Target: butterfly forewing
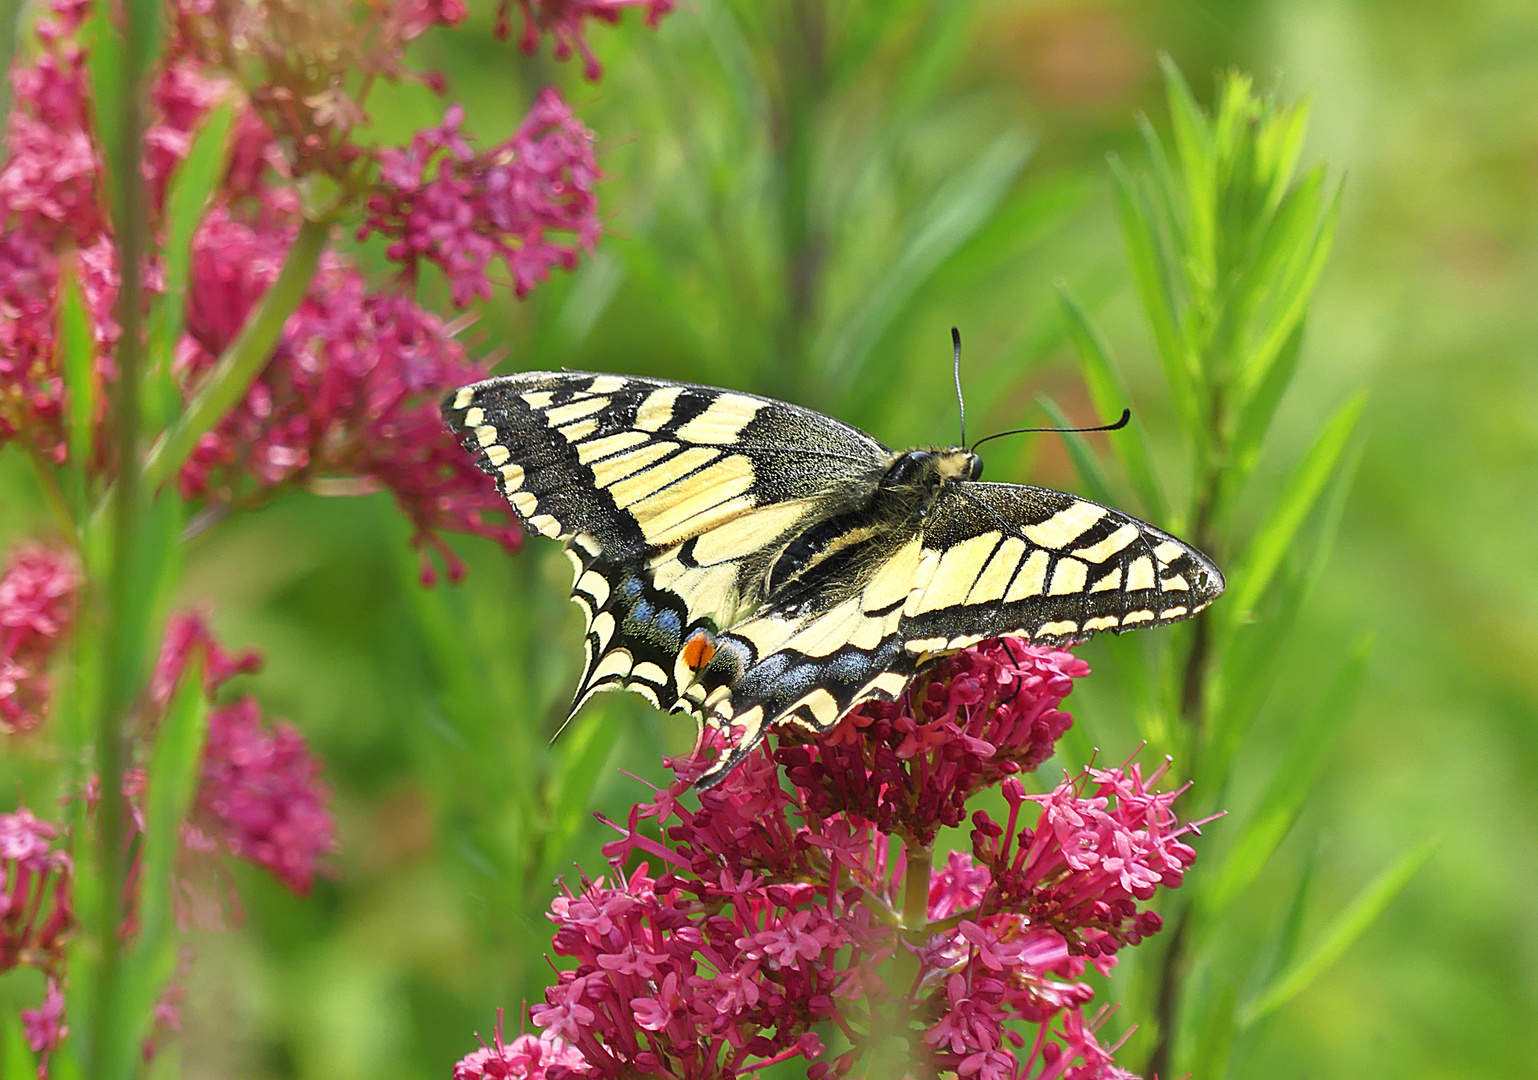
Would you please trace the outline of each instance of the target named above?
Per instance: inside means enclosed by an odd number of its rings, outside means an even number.
[[[1126,514],[1065,493],[1023,485],[969,482],[949,485],[938,500],[924,534],[925,557],[934,567],[925,588],[911,599],[899,629],[907,651],[920,656],[952,652],[993,636],[1021,636],[1039,644],[1064,644],[1102,630],[1122,631],[1181,620],[1207,607],[1225,588],[1221,572],[1205,555],[1176,538]]]
[[[858,430],[818,413],[774,400],[664,380],[573,372],[516,374],[465,387],[444,401],[444,417],[532,531],[564,540],[576,572],[572,595],[587,617],[584,668],[572,712],[597,691],[627,686],[663,709],[685,710],[728,735],[729,749],[698,782],[716,782],[778,723],[826,732],[862,700],[897,697],[913,676],[938,658],[990,637],[1015,635],[1047,645],[1185,619],[1205,607],[1224,590],[1220,570],[1196,549],[1144,522],[1075,496],[1039,487],[938,479],[920,509],[884,479],[902,458]]]

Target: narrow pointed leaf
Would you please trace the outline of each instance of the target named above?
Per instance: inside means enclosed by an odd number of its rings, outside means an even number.
[[[1271,583],[1284,556],[1333,476],[1365,407],[1365,394],[1358,394],[1347,401],[1336,413],[1286,484],[1271,512],[1236,563],[1228,609],[1230,620],[1238,621],[1248,617]]]
[[[68,413],[69,482],[75,521],[83,520],[89,512],[87,478],[95,453],[94,438],[95,422],[100,400],[95,367],[95,345],[91,322],[80,288],[73,259],[62,260],[59,290],[59,329],[56,346],[60,356],[60,368],[64,375]]]
[[[1291,965],[1263,991],[1244,1005],[1239,1014],[1240,1027],[1247,1027],[1281,1007],[1304,990],[1342,955],[1376,920],[1436,851],[1440,841],[1433,837],[1413,848],[1369,883],[1356,898],[1329,923],[1314,945]]]
[[[1342,667],[1313,708],[1305,712],[1291,735],[1287,751],[1239,836],[1225,856],[1204,907],[1211,918],[1221,917],[1263,870],[1292,827],[1309,796],[1315,779],[1334,741],[1348,719],[1363,678],[1370,649],[1370,638],[1362,637],[1352,649]]]
[[[1058,291],[1065,312],[1069,337],[1077,350],[1091,396],[1102,416],[1109,419],[1131,404],[1131,396],[1110,355],[1109,346],[1090,321],[1085,311],[1065,285],[1059,284]],[[1155,522],[1167,521],[1167,508],[1151,463],[1142,427],[1135,418],[1128,428],[1114,434],[1112,440],[1147,513]]]
[[[148,383],[150,408],[160,413],[151,420],[163,423],[170,419],[175,388],[172,379],[172,352],[182,332],[193,238],[208,205],[223,176],[228,140],[234,117],[233,103],[225,100],[210,111],[195,136],[187,156],[176,169],[166,193],[166,232],[163,253],[164,290],[156,299],[150,326],[149,356],[153,373]]]
[[[870,290],[860,308],[828,348],[826,370],[832,378],[847,388],[859,378],[879,341],[906,304],[930,277],[992,218],[1023,169],[1030,155],[1031,143],[1022,133],[1010,130],[999,137],[981,154],[973,168],[945,184],[915,221],[896,259]]]
[[[1152,207],[1142,193],[1135,177],[1113,156],[1111,163],[1118,214],[1137,293],[1144,312],[1149,321],[1176,412],[1190,437],[1201,438],[1199,422],[1201,411],[1196,398],[1194,364],[1179,324],[1177,300],[1169,280],[1167,263],[1160,251]]]
[[[1110,506],[1116,501],[1104,472],[1101,467],[1093,449],[1084,435],[1076,432],[1061,435],[1080,480],[1085,493],[1090,499]],[[1036,399],[1054,426],[1066,428],[1073,426],[1067,416],[1049,396],[1041,395]]]

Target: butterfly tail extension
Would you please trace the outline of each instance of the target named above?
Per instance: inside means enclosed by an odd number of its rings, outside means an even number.
[[[679,702],[672,671],[673,659],[681,648],[685,611],[679,599],[655,587],[644,568],[622,568],[606,558],[601,546],[591,535],[578,533],[567,542],[566,551],[575,571],[571,598],[583,611],[586,621],[584,637],[584,669],[575,692],[567,721],[595,694],[614,689],[628,689],[666,712]]]

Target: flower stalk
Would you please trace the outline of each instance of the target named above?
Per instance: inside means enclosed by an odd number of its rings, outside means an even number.
[[[141,376],[144,363],[144,297],[142,271],[148,247],[148,223],[139,150],[146,130],[145,89],[159,34],[159,5],[142,1],[126,5],[122,48],[117,57],[116,85],[108,85],[117,110],[114,127],[116,152],[108,151],[108,171],[118,252],[119,282],[116,313],[120,334],[114,356],[116,375],[111,397],[111,417],[117,466],[116,495],[107,527],[110,531],[110,560],[105,569],[105,588],[88,592],[95,609],[93,622],[100,627],[102,666],[95,741],[96,774],[109,796],[100,802],[97,824],[96,866],[100,887],[96,926],[95,998],[86,1052],[87,1074],[99,1080],[115,1080],[127,1072],[131,1046],[118,985],[121,976],[120,907],[127,876],[126,830],[122,802],[115,794],[124,788],[126,713],[137,692],[142,644],[131,615],[138,607],[134,594],[145,587],[138,578],[142,537],[141,430]],[[98,30],[110,33],[110,14],[98,13]]]

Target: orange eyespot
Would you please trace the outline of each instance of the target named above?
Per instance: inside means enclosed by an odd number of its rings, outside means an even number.
[[[700,670],[711,660],[717,650],[714,638],[707,630],[701,629],[695,631],[683,645],[682,656],[685,663],[691,670]]]

